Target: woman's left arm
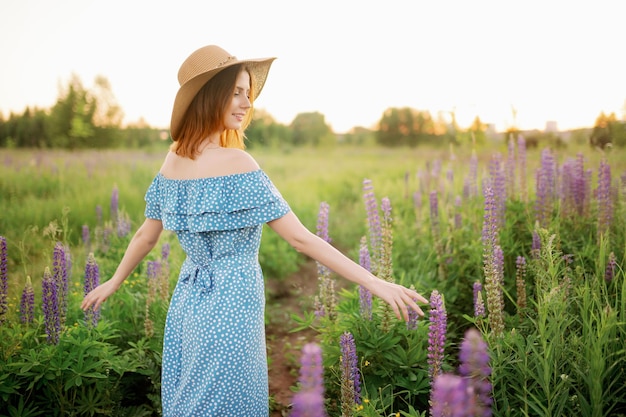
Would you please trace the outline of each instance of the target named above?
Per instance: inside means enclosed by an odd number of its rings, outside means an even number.
[[[267,223],[270,227],[298,251],[316,260],[341,276],[368,289],[371,293],[381,298],[391,306],[398,318],[408,319],[408,306],[422,316],[425,315],[416,302],[429,303],[424,297],[415,291],[398,284],[392,283],[379,278],[346,256],[327,242],[311,232],[304,226],[293,212],[289,212],[285,216]]]

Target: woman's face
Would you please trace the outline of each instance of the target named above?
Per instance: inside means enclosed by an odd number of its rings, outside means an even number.
[[[237,77],[235,87],[233,94],[224,114],[224,128],[229,129],[236,130],[240,128],[247,112],[251,108],[250,93],[250,77],[247,71],[240,71]]]

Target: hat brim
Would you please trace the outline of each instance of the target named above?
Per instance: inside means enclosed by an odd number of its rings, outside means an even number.
[[[243,64],[247,66],[253,74],[255,95],[252,99],[252,101],[256,100],[260,94],[265,83],[271,65],[276,58],[270,57],[268,58],[248,59],[239,61],[234,60],[223,66],[200,74],[185,83],[179,88],[174,101],[170,125],[171,136],[175,141],[179,134],[183,118],[189,106],[201,88],[218,73],[223,70],[234,65]]]

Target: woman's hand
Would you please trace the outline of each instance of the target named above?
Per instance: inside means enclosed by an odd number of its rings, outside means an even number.
[[[112,280],[110,280],[100,285],[88,293],[84,298],[81,304],[81,309],[86,311],[89,307],[93,306],[95,310],[99,309],[105,300],[116,291],[120,287]]]
[[[379,297],[390,305],[398,319],[404,318],[405,322],[409,320],[409,315],[408,308],[413,309],[419,316],[424,316],[424,312],[417,304],[417,302],[427,304],[428,300],[415,291],[398,284],[393,283],[380,279],[375,279],[368,286],[371,293]]]

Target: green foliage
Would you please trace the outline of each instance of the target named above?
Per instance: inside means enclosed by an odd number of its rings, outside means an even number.
[[[307,227],[314,231],[321,201],[329,203],[331,243],[357,260],[360,238],[367,233],[361,187],[364,178],[371,178],[377,197],[390,197],[394,222],[393,275],[397,282],[414,287],[425,296],[434,288],[445,295],[448,318],[447,366],[451,368],[463,329],[474,324],[483,332],[490,349],[495,416],[565,415],[598,416],[626,416],[626,354],[623,342],[626,338],[626,236],[623,174],[626,170],[624,153],[615,147],[604,154],[584,153],[593,176],[600,157],[607,157],[613,173],[614,215],[610,231],[597,240],[597,206],[592,197],[587,213],[569,217],[562,213],[557,200],[543,236],[540,257],[531,254],[532,233],[535,229],[533,192],[525,196],[517,187],[506,199],[506,218],[498,236],[504,253],[505,332],[497,339],[488,332],[488,319],[473,319],[471,285],[483,278],[481,233],[484,205],[481,195],[464,195],[462,182],[468,173],[469,150],[454,155],[442,148],[425,149],[339,148],[328,150],[251,151]],[[103,281],[113,273],[130,237],[113,235],[105,245],[97,231],[111,225],[109,206],[112,188],[118,186],[121,211],[128,215],[134,230],[143,219],[143,194],[161,162],[163,152],[41,152],[7,151],[0,169],[0,234],[7,237],[9,252],[9,324],[0,328],[0,396],[3,415],[60,415],[60,409],[50,410],[52,403],[85,415],[158,415],[162,334],[168,300],[156,300],[147,311],[154,324],[154,336],[147,338],[145,332],[147,286],[144,265],[140,265],[123,286],[103,307],[101,324],[94,330],[85,329],[77,305],[82,296],[81,277],[87,250],[80,238],[83,224],[92,230],[91,250],[95,252]],[[357,290],[349,285],[339,293],[338,318],[334,323],[315,318],[313,311],[303,311],[297,328],[314,327],[323,346],[329,413],[339,413],[339,337],[345,330],[354,334],[366,401],[354,412],[356,416],[419,416],[428,414],[429,386],[426,367],[427,319],[420,321],[417,330],[407,330],[403,322],[394,322],[388,332],[382,332],[378,314],[371,322],[360,317]],[[50,262],[54,238],[71,244],[73,264],[68,328],[63,331],[57,348],[46,343],[39,308],[32,328],[19,324],[17,304],[27,275],[31,275],[39,304],[41,272]],[[286,279],[304,259],[270,230],[264,231],[260,259],[267,280]],[[523,255],[528,263],[526,282],[528,305],[521,315],[516,302],[515,259]],[[165,233],[161,243],[171,243],[171,289],[184,256],[173,234]],[[527,189],[532,191],[540,150],[528,149]],[[438,231],[429,213],[428,194],[437,190],[439,198]],[[489,153],[478,153],[480,183],[484,179]],[[603,279],[612,252],[617,266],[611,282]],[[557,159],[577,149],[557,149]],[[103,207],[103,219],[99,223],[94,209]],[[456,195],[463,196],[460,209],[454,203]],[[440,163],[440,173],[432,174],[435,162]],[[442,178],[445,171],[453,171],[453,178]],[[374,299],[375,311],[381,308],[380,300]],[[503,143],[489,152],[507,149]],[[157,249],[147,259],[159,259]],[[456,213],[461,215],[460,226],[454,222]],[[414,193],[422,197],[417,206]]]
[[[386,146],[405,146],[414,147],[419,145],[434,144],[441,142],[438,137],[438,129],[428,111],[419,111],[409,108],[390,108],[385,111],[379,123],[379,127],[377,139],[378,144]]]
[[[608,115],[603,112],[597,118],[589,139],[589,144],[594,147],[603,148],[610,146],[615,146],[622,147],[626,146],[626,122],[617,120],[615,113],[612,113]]]
[[[123,384],[128,375],[146,367],[139,358],[121,351],[112,341],[118,337],[114,328],[114,323],[103,321],[95,328],[90,329],[83,324],[72,326],[63,332],[57,345],[46,344],[41,325],[37,325],[34,329],[25,329],[20,327],[0,328],[2,334],[0,372],[3,376],[0,382],[0,393],[9,415],[41,415],[50,416],[115,415],[112,410],[119,409],[126,400]],[[19,339],[19,346],[13,343]]]
[[[346,331],[352,333],[356,345],[360,373],[362,380],[361,394],[363,405],[355,415],[360,416],[377,415],[386,415],[403,410],[427,409],[430,384],[426,359],[428,334],[428,322],[420,322],[416,330],[408,329],[406,323],[395,320],[388,331],[382,331],[382,316],[378,310],[382,307],[378,300],[374,300],[372,321],[359,315],[359,295],[356,289],[342,291],[338,296],[341,300],[337,307],[337,320],[331,320],[327,317],[304,316],[296,319],[301,328],[309,326],[317,330],[324,354],[325,380],[327,398],[335,399],[340,398],[341,376],[340,364],[341,360],[340,336]],[[336,401],[332,400],[328,410],[330,415],[340,415],[342,406]]]
[[[323,115],[318,112],[312,112],[310,113],[301,113],[297,115],[290,125],[292,132],[291,137],[294,145],[299,146],[305,145],[310,146],[330,145],[334,140],[334,136],[330,127],[326,123]]]

